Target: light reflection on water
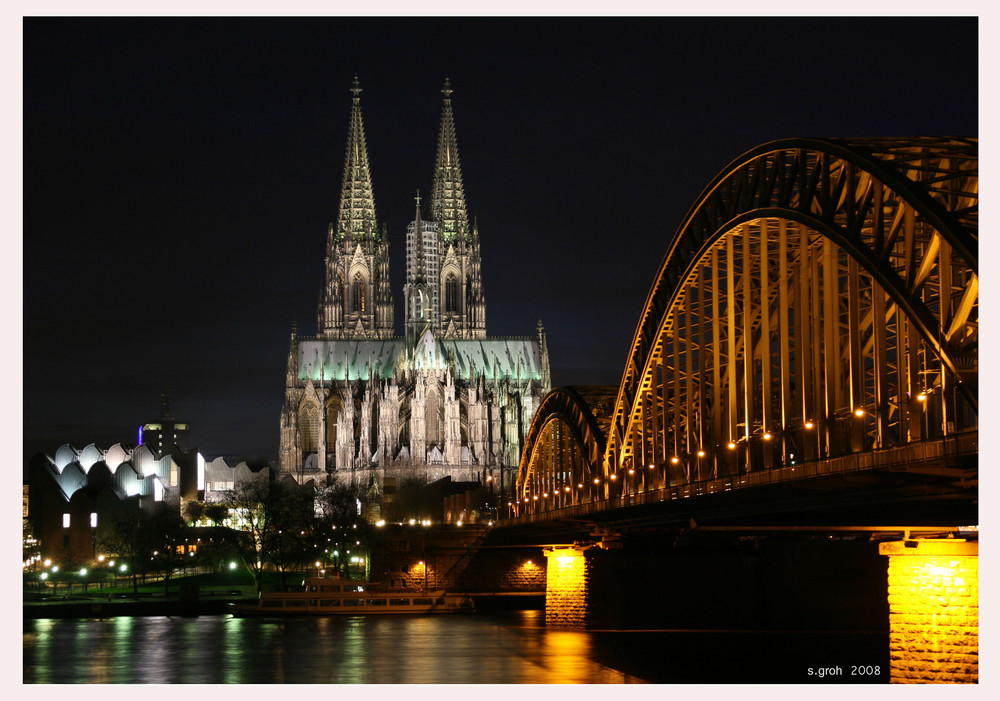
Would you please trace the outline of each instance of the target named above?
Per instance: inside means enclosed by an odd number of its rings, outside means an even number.
[[[592,636],[586,632],[546,630],[541,611],[527,611],[502,616],[334,617],[275,619],[239,619],[226,616],[206,616],[194,618],[128,617],[105,619],[25,620],[23,636],[23,683],[237,683],[440,684],[611,683],[642,682],[592,660]]]

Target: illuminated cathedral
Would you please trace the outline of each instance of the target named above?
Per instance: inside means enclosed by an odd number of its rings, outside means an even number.
[[[460,166],[450,87],[446,80],[428,215],[425,219],[418,193],[415,216],[405,232],[406,272],[403,293],[403,336],[395,334],[395,304],[389,276],[389,236],[377,221],[360,100],[360,88],[355,77],[338,218],[328,229],[325,250],[325,276],[319,296],[316,336],[303,336],[293,328],[288,356],[285,400],[280,419],[280,472],[302,483],[312,479],[318,485],[342,481],[367,484],[389,501],[395,486],[410,478],[430,482],[447,476],[457,481],[493,482],[497,488],[513,486],[523,440],[539,402],[551,384],[546,338],[540,321],[535,333],[524,337],[488,337],[478,224],[470,224]]]

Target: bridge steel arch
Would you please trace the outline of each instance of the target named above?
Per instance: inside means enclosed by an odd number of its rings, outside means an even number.
[[[760,145],[729,164],[702,193],[673,237],[643,307],[618,390],[601,463],[608,496],[631,482],[631,489],[652,489],[941,438],[978,428],[978,139],[926,138],[903,139],[788,139]],[[527,445],[521,464],[535,460]],[[545,440],[533,440],[531,449],[541,451]]]
[[[606,438],[617,387],[590,386],[586,387],[556,387],[546,394],[535,413],[527,433],[517,480],[517,499],[525,504],[543,500],[546,508],[558,508],[592,500],[604,494],[603,479],[603,462],[607,447]]]

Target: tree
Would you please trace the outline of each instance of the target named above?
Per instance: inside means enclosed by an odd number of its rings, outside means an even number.
[[[337,483],[324,488],[316,496],[316,527],[313,539],[317,546],[317,556],[320,544],[324,545],[322,562],[328,563],[335,569],[346,574],[350,574],[350,556],[348,551],[367,554],[368,524],[361,515],[368,497],[368,490],[364,485]]]
[[[266,507],[272,511],[270,527],[265,536],[267,559],[280,574],[282,587],[286,585],[286,575],[289,570],[308,566],[311,562],[312,551],[309,542],[314,529],[313,496],[314,490],[310,485],[300,486],[292,480],[285,480],[271,484]]]
[[[209,521],[211,525],[218,526],[222,524],[227,518],[229,514],[229,510],[226,505],[218,503],[209,503],[204,505],[204,517]]]
[[[253,575],[258,593],[262,590],[262,578],[265,555],[266,538],[274,523],[276,513],[271,500],[271,485],[267,479],[266,473],[260,473],[257,480],[237,482],[234,487],[226,492],[225,500],[233,512],[234,528],[244,532],[242,559]]]
[[[182,510],[183,519],[188,523],[198,523],[206,513],[206,506],[201,502],[192,500],[184,503]]]
[[[153,510],[144,517],[144,532],[148,539],[144,546],[151,553],[149,570],[161,574],[164,587],[164,594],[168,595],[170,578],[176,573],[185,570],[189,563],[187,556],[179,550],[185,526],[184,521],[178,512],[163,502],[155,505]]]
[[[108,510],[98,533],[98,542],[101,550],[112,557],[131,575],[134,593],[138,592],[137,574],[145,572],[148,566],[148,535],[144,532],[141,513],[138,503],[138,497],[132,497],[122,502],[114,508]]]

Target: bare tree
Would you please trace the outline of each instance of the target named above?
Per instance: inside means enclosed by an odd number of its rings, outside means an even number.
[[[262,590],[262,578],[268,533],[275,525],[277,511],[274,507],[271,485],[264,476],[260,479],[236,483],[232,489],[226,492],[225,501],[231,509],[232,528],[245,533],[241,555],[247,567],[253,575],[258,593]]]
[[[148,540],[145,546],[151,552],[149,569],[161,575],[164,588],[164,596],[168,594],[170,580],[174,574],[186,569],[189,563],[184,553],[180,552],[178,547],[182,538],[184,522],[180,514],[163,502],[155,505],[153,511],[145,515],[144,531]]]
[[[316,496],[316,515],[313,538],[317,546],[317,556],[319,556],[319,545],[324,545],[321,559],[334,568],[346,574],[350,574],[350,559],[348,551],[367,552],[367,523],[361,515],[368,498],[368,491],[365,486],[344,484],[338,482],[323,489]],[[359,540],[366,545],[359,545]]]
[[[111,556],[119,563],[119,567],[125,567],[127,572],[132,577],[133,592],[138,593],[138,575],[146,571],[148,564],[148,537],[143,527],[142,514],[136,498],[123,501],[119,506],[108,512],[99,531],[98,539],[101,550]]]

